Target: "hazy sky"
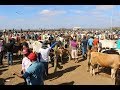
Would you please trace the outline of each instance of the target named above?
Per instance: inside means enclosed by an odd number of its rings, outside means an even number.
[[[91,28],[103,28],[110,27],[111,25],[111,16],[112,16],[113,26],[120,26],[120,5],[0,5],[0,29],[11,29],[13,28],[18,29],[22,28],[26,29],[31,28],[31,29],[42,28],[59,28],[63,27],[68,28],[76,27]],[[113,14],[112,15],[112,10],[113,10]]]

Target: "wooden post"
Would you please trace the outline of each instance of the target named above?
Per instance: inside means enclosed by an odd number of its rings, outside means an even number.
[[[58,60],[56,52],[58,47],[56,46],[55,45],[54,54],[54,72],[58,71],[57,70],[57,58]]]

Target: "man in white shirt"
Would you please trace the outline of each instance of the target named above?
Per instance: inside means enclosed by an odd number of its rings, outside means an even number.
[[[47,42],[45,42],[47,41],[43,42],[42,48],[39,49],[39,52],[38,57],[40,57],[40,63],[41,61],[44,65],[45,69],[45,74],[47,77],[48,73],[48,66],[49,56],[50,50],[58,43],[56,42],[49,47],[47,46]]]
[[[25,56],[22,61],[22,71],[21,72],[22,74],[25,73],[25,72],[27,69],[32,63],[27,57],[30,53],[29,49],[23,49],[23,55]],[[28,78],[23,80],[25,80],[25,86],[27,83],[26,79],[27,80],[29,80],[29,76]]]

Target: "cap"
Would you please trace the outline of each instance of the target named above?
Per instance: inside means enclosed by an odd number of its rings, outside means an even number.
[[[28,59],[30,59],[30,61],[36,61],[37,59],[37,55],[36,54],[32,52],[33,53],[31,53],[28,55]]]

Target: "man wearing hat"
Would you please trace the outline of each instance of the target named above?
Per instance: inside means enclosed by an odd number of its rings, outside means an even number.
[[[32,63],[28,58],[27,56],[30,54],[30,50],[26,48],[27,49],[23,49],[23,53],[24,57],[22,61],[22,71],[21,72],[22,74],[26,72],[24,71],[27,71],[27,69]],[[26,79],[24,79],[25,81],[25,85],[27,85]],[[29,79],[28,77],[27,80]]]
[[[44,41],[41,48],[40,47],[38,57],[40,57],[40,63],[41,61],[44,65],[45,69],[45,76],[49,75],[48,74],[48,66],[49,56],[50,50],[59,42],[56,42],[49,47],[48,48],[47,41]]]
[[[35,53],[31,53],[27,56],[28,58],[32,63],[27,69],[24,74],[19,74],[15,72],[13,75],[17,75],[18,77],[27,79],[29,76],[29,80],[27,80],[27,85],[44,85],[43,75],[44,71],[44,65],[40,62],[37,61],[37,55]]]

